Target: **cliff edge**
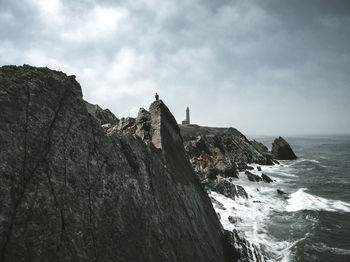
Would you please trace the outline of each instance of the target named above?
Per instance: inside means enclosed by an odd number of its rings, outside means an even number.
[[[163,102],[159,101],[152,104],[149,112],[142,110],[136,120],[119,120],[107,112],[117,126],[101,125],[103,111],[89,107],[83,99],[80,86],[73,76],[68,76],[61,72],[28,66],[5,66],[0,68],[0,149],[0,261],[211,261],[237,261],[239,256],[234,247],[234,242],[222,228],[208,196],[201,186],[184,152],[181,135],[175,120]]]

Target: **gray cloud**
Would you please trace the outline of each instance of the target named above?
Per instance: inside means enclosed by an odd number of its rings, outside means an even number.
[[[157,1],[153,0],[113,1],[28,0],[20,2],[3,0],[0,4],[0,64],[21,64],[26,63],[39,66],[46,66],[76,75],[82,86],[85,99],[111,109],[118,117],[136,114],[139,107],[148,107],[153,98],[153,93],[158,91],[178,120],[182,120],[186,106],[190,105],[193,121],[201,125],[224,126],[234,126],[247,133],[256,134],[350,133],[350,119],[347,115],[350,110],[350,4],[346,1],[245,1],[241,0],[231,1]]]

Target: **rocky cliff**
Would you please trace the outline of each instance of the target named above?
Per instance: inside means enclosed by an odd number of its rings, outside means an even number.
[[[241,133],[237,129],[231,128],[221,128],[203,127],[195,125],[180,125],[181,133],[184,139],[184,146],[195,171],[202,181],[209,179],[214,179],[222,177],[233,177],[238,178],[238,171],[243,171],[250,167],[248,167],[247,163],[257,163],[263,165],[273,165],[272,156],[262,144],[258,147],[259,143],[255,141],[250,141]]]
[[[264,145],[256,140],[250,141],[241,133],[236,128],[228,128],[206,127],[195,125],[179,125],[184,142],[184,146],[193,168],[203,184],[207,185],[209,182],[213,188],[212,180],[223,178],[238,178],[238,172],[253,169],[248,164],[253,163],[264,165],[272,165],[279,162],[275,159],[288,160],[297,159],[289,144],[281,137],[278,138],[273,142],[271,151]],[[266,179],[258,177],[262,182]],[[251,173],[246,172],[247,176]]]
[[[82,98],[81,88],[73,76],[44,68],[5,66],[0,69],[0,261],[236,261],[243,256],[236,248],[235,239],[223,231],[209,198],[201,186],[185,154],[179,129],[174,118],[162,101],[152,103],[149,112],[141,110],[138,119],[124,119],[120,122],[110,114],[86,103]],[[113,120],[115,125],[104,123]],[[263,156],[255,155],[263,161]]]

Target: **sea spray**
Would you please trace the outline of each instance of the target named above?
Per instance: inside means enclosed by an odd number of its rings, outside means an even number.
[[[225,229],[230,230],[237,230],[238,234],[246,239],[250,242],[255,244],[258,249],[266,256],[268,261],[290,261],[292,256],[291,249],[300,239],[289,241],[281,241],[273,237],[268,231],[268,225],[267,223],[276,211],[283,212],[288,204],[284,198],[279,197],[276,191],[278,187],[283,186],[283,182],[296,175],[286,172],[288,169],[285,162],[284,165],[279,165],[262,167],[262,171],[256,171],[258,165],[252,164],[254,168],[253,173],[259,175],[264,172],[268,172],[270,177],[276,182],[271,184],[260,182],[253,182],[249,181],[243,171],[239,175],[240,179],[235,179],[234,183],[243,186],[249,195],[249,199],[241,198],[237,198],[233,200],[215,192],[210,193],[211,197],[223,204],[225,209],[220,209],[214,206],[216,212],[220,214],[222,224]],[[229,217],[234,217],[236,222],[231,224]],[[275,176],[276,172],[280,175]]]

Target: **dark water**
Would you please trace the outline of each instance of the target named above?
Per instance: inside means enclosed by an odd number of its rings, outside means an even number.
[[[285,241],[293,243],[288,261],[350,262],[350,136],[310,136],[308,137],[285,137],[298,157],[297,161],[283,161],[283,166],[278,170],[265,171],[273,177],[280,178],[280,186],[291,195],[285,210],[277,209],[272,212],[267,223],[269,235],[278,241]],[[267,137],[253,137],[261,142],[270,147],[273,138]],[[282,169],[285,174],[281,174]]]

